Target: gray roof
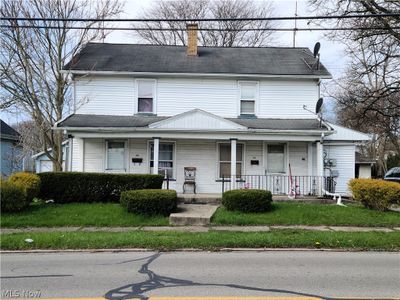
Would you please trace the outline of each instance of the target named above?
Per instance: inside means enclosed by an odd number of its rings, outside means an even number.
[[[20,136],[20,134],[14,129],[2,120],[0,119],[1,138],[7,139],[18,140]]]
[[[231,74],[256,75],[296,75],[331,76],[325,67],[321,64],[318,70],[311,70],[307,64],[312,65],[316,62],[309,48],[262,47],[198,47],[198,57],[186,56],[186,46],[174,46],[127,44],[89,43],[63,68],[72,70],[89,71],[141,72],[172,73]]]
[[[101,127],[105,128],[110,127],[133,127],[148,127],[149,124],[170,118],[165,116],[147,116],[143,115],[127,116],[102,115],[73,114],[58,124],[58,127]],[[228,118],[226,119],[251,129],[260,129],[283,130],[327,130],[327,126],[320,127],[319,121],[315,119],[281,119],[259,118],[250,119],[238,118]]]
[[[321,130],[320,123],[317,119],[282,119],[260,118],[249,119],[245,118],[231,118],[227,119],[247,127],[253,129],[267,129],[288,130]],[[327,127],[323,125],[323,129],[327,129]]]

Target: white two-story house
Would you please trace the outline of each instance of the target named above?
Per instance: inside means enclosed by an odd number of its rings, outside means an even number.
[[[321,121],[316,115],[304,109],[304,105],[313,111],[320,96],[320,80],[332,78],[330,74],[322,64],[316,65],[316,60],[308,48],[234,48],[198,47],[195,27],[189,35],[188,47],[129,44],[88,43],[65,68],[65,72],[72,73],[74,101],[73,113],[57,123],[55,129],[66,132],[71,140],[69,163],[69,170],[87,172],[143,173],[162,173],[170,180],[169,187],[181,192],[185,180],[184,170],[187,166],[196,168],[195,179],[197,193],[220,193],[222,189],[239,188],[268,188],[275,194],[287,194],[295,186],[298,194],[321,194],[327,187],[323,177],[332,175],[336,184],[336,192],[347,193],[347,181],[354,177],[355,144],[369,138],[365,134]]]

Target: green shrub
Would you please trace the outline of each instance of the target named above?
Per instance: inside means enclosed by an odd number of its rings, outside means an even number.
[[[1,212],[16,212],[21,211],[25,209],[29,206],[30,201],[27,201],[26,192],[25,188],[22,185],[12,182],[0,180],[1,208]]]
[[[120,204],[129,212],[148,215],[161,215],[168,216],[172,212],[176,210],[177,206],[177,195],[176,191],[172,190],[156,190],[137,190],[125,191],[121,193]]]
[[[12,174],[8,179],[8,181],[22,186],[25,188],[26,192],[27,201],[31,202],[34,198],[39,196],[40,188],[40,182],[41,184],[40,178],[38,175],[26,172],[19,172]]]
[[[397,203],[400,204],[400,184],[395,182],[390,182],[382,180],[372,179],[352,179],[349,183],[349,187],[353,195],[354,199],[361,202],[366,208],[382,211],[388,210],[391,204]]]
[[[239,190],[234,190],[228,191],[223,193],[222,199],[222,203],[226,208],[228,210],[233,211],[237,210],[243,212],[263,212],[269,210],[271,207],[272,200],[272,196],[271,192],[266,190],[248,189],[241,189]]]
[[[97,173],[69,172],[47,172],[45,173],[39,173],[41,180],[40,198],[45,200],[52,199],[57,203],[84,202],[103,202],[105,201],[118,202],[122,191],[142,189],[161,189],[163,181],[163,176],[159,175],[143,174],[119,174]]]

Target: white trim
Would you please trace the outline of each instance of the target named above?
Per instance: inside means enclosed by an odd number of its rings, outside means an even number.
[[[160,138],[159,144],[173,144],[173,178],[171,179],[176,179],[177,177],[177,168],[176,145],[176,141],[172,140],[165,140]],[[147,150],[148,164],[147,166],[148,174],[151,174],[151,169],[150,165],[151,161],[151,148],[150,146],[152,142],[153,144],[153,139],[149,139],[148,141],[147,139]]]
[[[221,77],[250,78],[284,78],[307,79],[331,79],[334,78],[330,75],[281,75],[259,74],[247,74],[225,73],[174,73],[152,72],[137,72],[115,71],[101,71],[79,70],[60,70],[61,73],[84,75],[90,74],[97,75],[126,75],[149,76],[155,76],[178,77]]]
[[[217,165],[216,169],[215,180],[218,180],[223,179],[219,176],[220,174],[220,159],[219,161],[220,155],[220,149],[219,145],[222,144],[224,144],[231,145],[231,141],[216,141],[216,167]],[[244,175],[245,175],[246,165],[246,141],[240,141],[238,140],[236,145],[242,145],[242,167],[241,174]]]
[[[211,134],[206,132],[165,132],[159,131],[156,136],[165,139],[177,139],[210,140],[228,140],[231,138],[236,138],[240,140],[259,141],[277,141],[285,142],[289,140],[292,141],[301,141],[306,142],[308,141],[315,142],[321,138],[314,135],[286,134],[288,135],[278,133],[274,134],[251,134],[244,132],[231,133],[227,132],[215,133]],[[72,132],[75,137],[86,138],[107,138],[112,139],[143,138],[148,139],[155,136],[155,132],[82,132]]]
[[[64,130],[78,132],[93,132],[97,133],[108,132],[112,133],[113,132],[119,133],[124,132],[128,133],[143,132],[164,132],[179,133],[179,132],[192,134],[190,133],[243,133],[244,130],[237,129],[233,130],[221,129],[176,129],[150,128],[128,127],[53,127],[52,130]],[[308,135],[306,136],[314,135],[320,137],[321,133],[325,133],[326,136],[334,133],[333,131],[323,130],[285,130],[263,129],[249,129],[245,131],[245,135],[252,134],[293,134],[301,136]]]
[[[260,104],[259,97],[259,92],[260,86],[259,81],[251,81],[239,80],[237,83],[238,92],[237,97],[238,97],[237,102],[238,111],[237,115],[241,115],[256,116],[259,114],[259,102]],[[242,85],[245,84],[250,84],[255,86],[255,98],[253,99],[242,99],[241,94],[242,90]],[[254,113],[246,113],[242,114],[241,111],[241,100],[246,101],[254,101]]]
[[[128,158],[129,152],[128,139],[115,139],[109,138],[111,139],[104,139],[105,143],[105,153],[104,158],[105,156],[104,168],[104,172],[114,173],[119,173],[122,171],[125,173],[129,173],[129,161],[127,161],[129,157]],[[108,166],[108,144],[110,141],[113,142],[123,142],[124,144],[124,167],[121,169],[109,169]]]
[[[143,115],[150,114],[157,114],[157,81],[156,79],[146,78],[135,78],[135,88],[134,93],[135,93],[134,109],[134,113],[137,114],[145,114]],[[151,112],[138,112],[138,96],[139,82],[152,82],[154,83],[153,90],[153,102],[152,107],[153,105],[153,111]]]
[[[239,131],[244,131],[248,128],[235,122],[231,121],[219,116],[197,108],[176,115],[166,119],[153,123],[149,124],[149,129],[165,130],[178,131],[176,130],[190,131],[190,132],[198,130],[205,131],[209,130],[216,131],[228,131],[232,130]],[[216,120],[232,127],[232,129],[195,129],[191,128],[187,129],[183,128],[179,129],[171,128],[161,128],[168,124],[184,118],[195,114],[201,114],[207,116]]]
[[[313,174],[313,144],[312,142],[308,142],[307,145],[307,168],[308,168],[307,172],[308,176],[312,176]]]
[[[286,142],[274,141],[266,141],[265,140],[263,149],[264,163],[264,171],[265,175],[287,175],[288,173],[289,154],[288,150],[288,146],[289,142],[285,141]],[[268,152],[268,146],[270,145],[283,145],[284,147],[284,173],[269,173],[268,170],[268,156],[267,158]]]

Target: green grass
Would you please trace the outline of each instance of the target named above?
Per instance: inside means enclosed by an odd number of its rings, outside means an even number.
[[[147,217],[126,212],[119,203],[84,203],[62,204],[42,204],[31,205],[28,210],[18,213],[2,213],[0,223],[2,228],[37,227],[81,226],[150,226],[155,226],[168,225],[168,218],[161,216]]]
[[[221,206],[214,215],[212,219],[212,224],[219,225],[310,225],[353,226],[400,227],[400,213],[391,211],[387,212],[380,212],[367,209],[359,205],[349,205],[345,207],[334,205],[311,204],[295,203],[274,203],[271,211],[263,213],[245,213],[228,211]]]
[[[197,248],[207,250],[215,250],[226,247],[238,248],[238,247],[261,248],[265,247],[272,248],[290,248],[294,247],[317,248],[335,248],[365,250],[378,250],[395,251],[400,250],[400,232],[385,233],[379,232],[328,232],[293,230],[276,230],[269,232],[219,232],[215,231],[198,233],[178,232],[153,232],[137,231],[120,233],[98,232],[63,232],[1,234],[1,250],[53,249],[85,249],[108,248],[142,248],[164,250],[169,250],[185,248]],[[28,238],[34,239],[32,243],[24,242]]]

